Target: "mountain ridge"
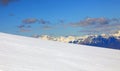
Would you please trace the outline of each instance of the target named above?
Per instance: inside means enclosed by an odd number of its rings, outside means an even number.
[[[92,35],[78,36],[69,36],[63,37],[65,36],[56,37],[45,35],[41,35],[36,37],[44,40],[50,40],[62,42],[69,43],[80,44],[94,46],[102,47],[116,49],[120,49],[120,31],[119,31],[113,34],[108,34],[110,35],[106,34],[96,35]],[[115,46],[116,46],[116,48],[112,48]]]

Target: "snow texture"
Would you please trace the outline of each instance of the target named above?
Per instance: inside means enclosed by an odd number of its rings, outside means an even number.
[[[14,35],[2,33],[0,33],[0,71],[120,71],[120,50],[118,50],[102,48],[88,46],[80,45],[65,43],[58,42],[54,41],[42,40],[40,39],[27,37]]]

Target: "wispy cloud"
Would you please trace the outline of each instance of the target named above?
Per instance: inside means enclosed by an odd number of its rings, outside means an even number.
[[[103,33],[110,34],[115,32],[119,30],[120,30],[120,23],[115,23],[113,24],[101,25],[97,26],[84,28],[83,30],[78,31],[79,33],[92,34],[99,34]]]
[[[75,27],[79,28],[80,27],[84,29],[77,31],[80,33],[92,34],[99,33],[112,33],[117,31],[120,30],[120,19],[118,18],[114,18],[108,19],[110,18],[99,17],[101,18],[87,18],[79,22],[75,23],[70,23],[68,24],[74,28],[74,27],[77,28]]]
[[[49,26],[51,25],[51,22],[44,19],[32,18],[25,18],[27,19],[23,19],[21,24],[17,26],[20,32],[30,32],[30,30],[28,29],[34,30],[32,29],[33,25],[41,24],[43,25],[38,25],[42,28],[41,29],[45,30],[49,30],[53,29],[53,26]],[[35,26],[34,27],[35,29]],[[37,27],[36,26],[36,28],[37,28]]]
[[[31,32],[31,30],[25,29],[20,29],[19,32]]]
[[[20,29],[25,27],[25,25],[18,25],[20,26],[16,26],[19,28],[20,28]]]
[[[23,20],[22,19],[22,23],[27,24],[32,24],[36,23],[45,24],[50,24],[50,21],[48,21],[44,19],[32,18],[27,18]]]
[[[90,34],[105,33],[112,33],[117,31],[120,30],[120,18],[110,18],[100,17],[98,18],[87,18],[78,22],[67,23],[63,20],[58,21],[59,23],[57,24],[52,24],[51,21],[50,21],[43,19],[33,18],[29,18],[22,20],[22,24],[17,27],[20,29],[20,30],[24,28],[24,29],[28,29],[32,27],[33,25],[30,24],[37,24],[39,23],[43,25],[40,25],[41,29],[46,30],[57,29],[66,28],[82,28],[82,30],[78,30],[76,29],[76,32]],[[60,22],[62,24],[59,24]]]
[[[42,26],[43,30],[50,30],[54,28],[51,26],[45,25],[47,26]]]
[[[10,12],[9,16],[15,16],[15,14],[11,13]]]
[[[40,19],[39,22],[41,24],[50,24],[50,21],[44,20],[45,19]]]
[[[73,23],[70,23],[71,26],[77,27],[81,26],[85,26],[98,25],[102,25],[109,24],[110,20],[106,18],[102,17],[100,18],[87,18],[81,21]]]
[[[22,24],[16,27],[20,28],[18,29],[27,28],[31,28],[31,25],[26,25]]]
[[[39,19],[33,18],[30,18],[22,20],[22,23],[27,24],[33,24],[39,21],[37,20]]]
[[[0,0],[0,4],[5,5],[3,6],[7,5],[12,2],[16,2],[20,0]]]
[[[61,24],[65,23],[65,20],[59,20],[60,25]]]

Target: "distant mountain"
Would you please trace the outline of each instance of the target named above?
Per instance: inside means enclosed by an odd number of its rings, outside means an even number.
[[[120,31],[117,32],[113,34],[106,35],[106,34],[97,35],[93,35],[79,36],[81,37],[77,36],[70,36],[62,37],[64,36],[56,37],[45,35],[37,36],[37,38],[40,38],[44,40],[50,40],[62,42],[69,43],[80,44],[94,46],[103,47],[107,48],[120,49]]]
[[[74,41],[70,41],[69,43],[81,44],[95,46],[103,47],[107,48],[120,49],[120,40],[113,36],[111,36],[107,38],[103,37],[104,36],[100,36],[94,37],[91,36],[87,38],[83,41],[79,41],[79,39]]]

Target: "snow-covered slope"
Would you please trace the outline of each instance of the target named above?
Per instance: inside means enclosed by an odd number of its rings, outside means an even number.
[[[54,41],[42,40],[34,38],[20,36],[1,33],[0,34],[0,71],[120,71],[120,51],[118,50],[109,49],[92,47],[88,46],[71,44],[58,42]]]

